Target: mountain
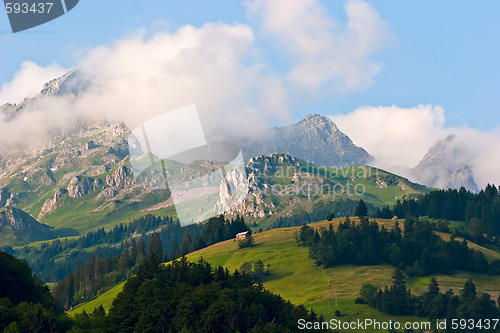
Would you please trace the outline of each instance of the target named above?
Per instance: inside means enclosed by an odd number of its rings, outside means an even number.
[[[53,238],[57,237],[53,227],[39,223],[28,214],[20,209],[10,206],[0,208],[0,233],[3,237],[0,237],[0,245],[11,245],[22,244],[28,242]]]
[[[60,77],[52,80],[45,84],[42,89],[40,93],[41,95],[52,96],[72,96],[77,97],[86,91],[90,85],[90,76],[78,70],[71,70]]]
[[[369,164],[373,159],[364,149],[355,145],[348,136],[341,132],[333,121],[326,117],[318,114],[311,114],[294,124],[284,127],[276,127],[268,129],[251,138],[241,136],[225,131],[212,135],[210,139],[216,141],[227,141],[239,144],[246,159],[258,156],[279,153],[285,153],[307,162],[317,165],[343,168],[348,166]]]
[[[7,115],[7,119],[10,119],[31,108],[35,108],[40,99],[46,97],[59,97],[76,98],[86,91],[90,85],[90,76],[78,70],[71,70],[60,77],[52,80],[45,84],[39,94],[33,97],[24,99],[21,103],[17,104],[6,103],[0,107],[1,112]]]
[[[264,227],[281,218],[288,218],[296,214],[308,212],[312,214],[323,213],[322,218],[329,212],[334,212],[341,215],[353,215],[354,208],[360,199],[374,206],[392,205],[395,200],[400,200],[419,197],[428,192],[426,187],[411,182],[407,179],[376,168],[365,166],[355,166],[343,168],[329,168],[308,163],[287,154],[273,154],[266,156],[259,156],[251,159],[246,165],[248,177],[247,185],[249,189],[249,195],[231,212],[245,216],[246,220]]]
[[[470,161],[470,152],[464,143],[454,135],[450,135],[444,139],[438,141],[426,154],[416,167],[412,170],[412,174],[416,181],[430,187],[445,188],[453,188],[458,189],[463,187],[473,192],[477,192],[477,186],[474,180],[473,172],[468,164]]]
[[[465,166],[457,168],[450,176],[443,188],[458,189],[463,187],[472,192],[477,193],[479,189],[474,181],[473,173],[469,166],[465,165]]]
[[[85,119],[71,129],[54,133],[42,146],[29,147],[0,156],[0,206],[8,204],[23,210],[32,217],[55,228],[71,228],[82,234],[101,227],[109,228],[147,214],[174,215],[181,205],[190,200],[199,206],[189,207],[193,213],[204,213],[192,216],[194,223],[228,210],[233,214],[242,214],[253,224],[265,223],[264,228],[281,217],[285,218],[300,212],[316,210],[320,212],[333,202],[344,202],[336,207],[345,214],[351,214],[352,204],[362,198],[370,205],[391,205],[395,200],[422,195],[427,189],[395,175],[369,167],[353,167],[353,165],[366,165],[372,158],[365,150],[357,146],[328,118],[314,113],[287,127],[269,129],[257,139],[250,139],[220,131],[209,140],[223,139],[240,145],[247,160],[246,169],[247,179],[241,179],[242,174],[233,169],[225,169],[227,184],[221,183],[220,178],[208,176],[213,170],[225,167],[221,162],[195,161],[188,164],[165,160],[165,174],[169,174],[169,183],[158,182],[162,173],[154,169],[144,171],[140,176],[134,175],[129,152],[129,129],[122,123],[111,124],[101,119]],[[72,71],[47,83],[38,95],[25,101],[6,113],[12,117],[36,107],[36,103],[42,98],[77,98],[86,91],[89,77],[78,71]],[[249,194],[242,202],[234,203],[226,185],[242,184],[249,189]],[[173,185],[177,185],[175,198],[182,198],[174,204],[170,189]],[[187,188],[184,184],[190,180],[194,188]],[[201,184],[203,191],[198,191]]]

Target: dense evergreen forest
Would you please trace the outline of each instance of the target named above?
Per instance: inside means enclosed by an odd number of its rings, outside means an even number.
[[[378,309],[383,312],[392,315],[413,315],[421,317],[426,317],[430,320],[447,318],[449,332],[495,332],[500,331],[500,323],[495,323],[492,319],[500,317],[500,295],[497,301],[491,300],[490,295],[485,293],[478,295],[473,281],[469,279],[465,284],[459,295],[454,295],[453,291],[449,290],[444,293],[440,291],[438,280],[433,276],[425,293],[420,296],[413,295],[407,286],[402,270],[396,269],[392,277],[393,281],[391,287],[377,288],[370,284],[364,285],[360,292],[360,296],[355,302],[359,304],[367,304]],[[455,330],[451,329],[452,319],[465,318],[474,320],[474,327],[469,327],[468,322],[466,327],[459,327]]]
[[[209,218],[206,224],[183,228],[184,234],[179,247],[177,243],[178,223],[171,223],[159,231],[138,239],[124,240],[121,249],[121,253],[117,256],[102,258],[96,255],[92,255],[90,260],[75,271],[69,274],[58,283],[53,292],[58,303],[67,310],[78,304],[93,299],[113,286],[125,280],[136,273],[138,268],[149,256],[154,255],[159,261],[164,262],[175,259],[202,248],[225,240],[234,238],[237,233],[249,230],[242,218],[238,217],[232,220],[227,220],[222,216]],[[196,233],[192,236],[193,229]],[[166,248],[161,244],[167,244]],[[200,234],[196,232],[202,230]]]
[[[0,332],[65,332],[71,328],[71,320],[63,313],[62,308],[58,307],[55,301],[45,283],[33,277],[31,269],[25,262],[14,257],[4,252],[0,252]]]
[[[120,223],[111,230],[106,232],[103,228],[93,231],[74,239],[55,240],[51,242],[43,242],[40,247],[30,246],[26,246],[15,250],[10,247],[4,247],[0,249],[27,261],[37,276],[47,282],[57,282],[71,272],[75,272],[77,268],[89,261],[93,255],[103,258],[111,256],[118,256],[121,252],[121,246],[123,241],[134,236],[141,236],[160,228],[168,230],[170,238],[176,237],[181,242],[184,231],[177,222],[168,217],[162,218],[152,215],[148,215],[135,220],[130,223],[125,225]],[[193,225],[191,232],[195,234],[201,233],[201,227]],[[86,251],[90,246],[94,248],[93,252]],[[62,260],[54,260],[62,256]]]
[[[467,191],[463,188],[459,190],[440,190],[432,191],[421,198],[417,199],[406,199],[402,201],[397,201],[392,210],[388,206],[377,210],[374,216],[382,218],[392,218],[394,215],[404,219],[408,215],[419,217],[424,215],[434,219],[442,219],[460,221],[465,221],[470,234],[469,236],[464,232],[461,236],[465,236],[478,242],[483,242],[494,239],[498,240],[500,237],[500,192],[495,185],[488,184],[485,189],[476,194]]]
[[[235,231],[239,232],[249,230],[241,218],[237,216],[231,224],[217,226],[216,220],[224,217],[210,219],[207,223],[190,225],[183,227],[176,220],[169,217],[162,218],[152,215],[147,215],[127,224],[119,224],[110,231],[106,231],[102,228],[88,233],[75,239],[56,240],[51,242],[43,242],[40,247],[28,246],[16,250],[11,247],[4,247],[0,249],[15,256],[26,260],[39,278],[47,282],[58,282],[70,273],[75,273],[79,267],[91,261],[95,260],[94,257],[104,258],[111,257],[119,257],[123,251],[124,244],[131,239],[146,236],[144,241],[148,242],[150,233],[158,231],[165,249],[171,257],[179,257],[183,254],[191,252],[193,248],[200,248],[229,238]],[[187,243],[182,247],[187,231],[189,235]],[[202,235],[207,226],[207,231]],[[63,260],[57,260],[58,256]],[[91,252],[87,250],[93,248]]]
[[[75,317],[77,324],[89,328],[102,328],[104,332],[259,332],[297,332],[297,319],[319,320],[315,313],[307,310],[302,306],[296,306],[267,291],[259,284],[254,284],[248,274],[236,271],[231,273],[221,267],[213,268],[206,262],[202,260],[196,263],[188,262],[184,257],[165,266],[158,266],[157,262],[149,260],[143,264],[136,275],[128,280],[123,290],[114,301],[108,315],[84,314]]]
[[[84,312],[73,319],[62,312],[44,282],[35,279],[27,263],[4,252],[0,252],[0,284],[0,331],[7,332],[182,332],[297,332],[297,319],[305,319],[309,321],[323,320],[322,316],[318,316],[312,311],[308,311],[302,306],[296,306],[265,290],[261,284],[254,284],[249,273],[230,272],[220,267],[214,268],[201,259],[198,263],[189,262],[183,257],[165,266],[159,265],[162,253],[150,252],[148,256],[140,265],[136,275],[129,279],[107,315],[102,306],[90,314]]]
[[[376,222],[371,222],[365,217],[361,217],[358,224],[352,223],[348,217],[340,224],[335,232],[331,223],[328,229],[317,231],[304,224],[297,235],[297,241],[300,245],[310,247],[310,256],[319,266],[328,267],[342,264],[371,265],[387,263],[405,270],[409,274],[413,276],[419,276],[437,273],[447,274],[455,270],[462,270],[481,273],[500,274],[500,259],[489,264],[483,253],[470,248],[465,241],[460,242],[453,239],[445,241],[435,234],[430,223],[420,221],[409,216],[404,223],[404,233],[396,222],[396,227],[388,231],[384,226],[380,227]]]

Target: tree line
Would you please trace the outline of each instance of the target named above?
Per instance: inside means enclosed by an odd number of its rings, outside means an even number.
[[[106,257],[119,255],[121,251],[121,246],[115,246],[133,235],[142,235],[157,229],[166,227],[171,232],[177,235],[182,240],[183,231],[178,223],[170,217],[160,217],[153,215],[146,215],[127,224],[120,223],[107,232],[103,227],[87,233],[75,239],[56,240],[48,242],[43,242],[39,247],[33,246],[27,246],[17,249],[7,246],[0,249],[19,258],[26,259],[36,275],[43,280],[49,282],[57,282],[71,272],[75,272],[76,269],[91,259],[92,254],[85,250],[94,246],[93,254],[102,257]],[[200,233],[197,229],[195,232]]]
[[[309,226],[303,225],[296,237],[299,245],[309,247],[309,256],[314,260],[316,265],[320,265],[326,268],[343,264],[368,265],[376,265],[382,263],[387,263],[405,270],[409,274],[413,276],[420,276],[438,273],[447,274],[455,270],[462,270],[481,273],[500,274],[500,259],[489,263],[484,254],[479,251],[469,248],[466,241],[459,242],[453,238],[449,241],[445,241],[434,233],[432,226],[427,222],[423,222],[411,217],[407,218],[404,223],[404,233],[397,221],[394,229],[387,230],[384,226],[380,227],[375,221],[371,222],[365,217],[361,217],[359,223],[352,223],[347,216],[335,231],[332,224],[318,231]]]
[[[329,220],[328,216],[351,216],[356,215],[356,209],[359,205],[358,201],[346,199],[348,200],[340,200],[327,203],[321,201],[314,204],[310,212],[304,211],[297,212],[289,216],[279,216],[276,220],[268,229],[282,228],[289,227],[300,226],[305,223],[311,223],[321,221],[325,219]],[[370,204],[366,204],[367,213],[375,214],[376,210],[374,206]]]
[[[151,250],[146,258],[140,265],[136,274],[126,282],[123,291],[119,293],[107,315],[102,305],[89,314],[85,312],[72,318],[64,313],[50,293],[45,283],[35,278],[26,262],[18,259],[5,252],[0,252],[0,266],[2,270],[0,276],[0,332],[9,332],[148,332],[298,332],[297,323],[298,319],[304,319],[308,321],[324,321],[323,316],[318,316],[301,305],[295,305],[264,289],[261,284],[254,284],[250,275],[236,270],[233,274],[219,266],[215,268],[202,259],[198,262],[189,262],[184,256],[167,265],[159,265],[161,253],[159,237],[154,236],[157,251]]]
[[[139,269],[138,273],[127,281],[122,292],[117,296],[107,316],[102,308],[90,314],[85,313],[75,316],[76,326],[106,332],[268,332],[298,332],[297,321],[302,318],[311,321],[323,320],[322,316],[318,317],[313,311],[309,311],[302,305],[295,305],[264,289],[261,284],[253,284],[250,274],[237,271],[232,273],[221,267],[214,268],[202,259],[198,262],[190,262],[183,257],[165,266],[149,258]]]
[[[451,320],[457,318],[462,318],[473,319],[475,324],[473,328],[463,328],[454,331],[467,332],[475,332],[490,331],[495,323],[491,323],[490,328],[486,328],[486,324],[485,319],[489,320],[500,317],[500,295],[496,302],[491,299],[490,295],[485,293],[479,295],[471,278],[465,282],[464,288],[460,291],[460,295],[455,295],[451,289],[443,293],[440,290],[438,281],[434,275],[431,279],[426,292],[419,296],[413,295],[408,287],[403,273],[400,269],[396,269],[393,273],[392,278],[392,283],[390,287],[378,288],[370,284],[364,284],[360,291],[360,296],[354,301],[358,304],[367,304],[389,315],[412,315],[422,317],[426,317],[430,320],[447,318],[448,326],[448,331],[451,331]]]
[[[221,241],[234,238],[237,233],[249,230],[245,223],[243,218],[239,217],[230,220],[221,215],[209,219],[204,225],[192,225],[179,229],[180,225],[174,221],[170,222],[165,228],[144,237],[138,237],[122,241],[121,251],[118,255],[104,258],[94,255],[85,263],[62,279],[55,287],[53,293],[55,298],[60,306],[67,310],[81,303],[93,299],[110,288],[132,276],[137,272],[138,267],[149,257],[154,256],[161,262],[169,261],[183,256],[189,253]],[[184,232],[181,243],[177,246],[177,240],[182,236],[178,235],[179,230]]]
[[[436,219],[443,219],[461,221],[465,221],[468,228],[473,238],[480,240],[483,234],[487,235],[491,238],[499,238],[500,234],[500,190],[494,185],[488,184],[485,189],[476,194],[468,191],[463,188],[459,190],[453,189],[431,191],[431,192],[418,199],[406,199],[402,201],[397,200],[392,209],[387,206],[376,210],[375,217],[383,218],[392,218],[394,215],[404,219],[407,215],[417,216],[426,216]]]

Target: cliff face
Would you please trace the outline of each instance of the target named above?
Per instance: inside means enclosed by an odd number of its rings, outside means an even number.
[[[68,192],[67,190],[62,188],[58,188],[55,192],[53,198],[48,198],[43,205],[39,214],[38,219],[40,219],[46,214],[50,213],[56,209],[59,205],[58,204],[61,198]]]

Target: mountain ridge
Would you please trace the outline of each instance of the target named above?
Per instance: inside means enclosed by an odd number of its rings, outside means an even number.
[[[239,145],[247,161],[252,157],[281,153],[285,153],[310,163],[318,165],[339,168],[356,165],[368,165],[374,158],[364,149],[355,145],[349,137],[338,129],[337,125],[330,119],[318,114],[310,114],[297,122],[287,126],[266,129],[255,138],[244,137],[224,130],[221,135],[214,134],[210,139],[217,141],[229,141]]]

